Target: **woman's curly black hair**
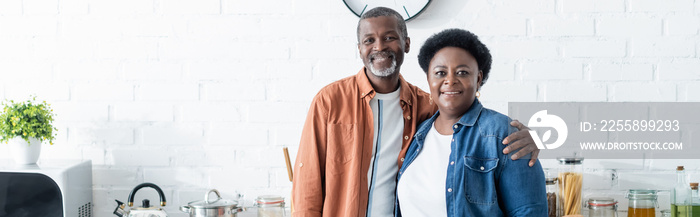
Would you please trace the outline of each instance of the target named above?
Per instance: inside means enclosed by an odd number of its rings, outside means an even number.
[[[488,78],[492,62],[492,57],[488,48],[480,41],[476,35],[468,31],[461,29],[446,29],[428,38],[421,48],[418,57],[419,64],[426,74],[428,73],[430,62],[436,53],[443,48],[448,47],[454,47],[461,48],[473,55],[477,62],[479,70],[483,73],[483,76],[481,86],[485,83]]]

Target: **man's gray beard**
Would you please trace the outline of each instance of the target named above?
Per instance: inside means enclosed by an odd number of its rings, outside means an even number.
[[[390,76],[394,74],[396,70],[397,64],[396,60],[392,58],[392,62],[391,66],[385,69],[381,70],[379,70],[375,68],[373,63],[370,63],[370,70],[372,73],[373,74],[378,77],[386,77]]]

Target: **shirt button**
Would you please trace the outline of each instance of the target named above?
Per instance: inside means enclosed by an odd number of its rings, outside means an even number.
[[[447,189],[448,192],[452,192],[452,189],[450,188]]]
[[[407,140],[410,138],[407,136],[405,136],[404,139]]]
[[[480,170],[484,171],[482,170],[486,169],[482,166],[480,168]]]
[[[452,161],[451,160],[450,165],[454,165],[454,161]]]
[[[407,120],[411,120],[411,116],[407,116],[407,118],[406,116]]]
[[[303,163],[299,163],[299,167],[303,167]]]
[[[450,140],[453,142],[454,142],[454,139]]]
[[[400,162],[401,160],[403,163],[404,159],[405,158],[400,158]]]
[[[459,126],[455,125],[452,127],[456,129],[456,128]]]

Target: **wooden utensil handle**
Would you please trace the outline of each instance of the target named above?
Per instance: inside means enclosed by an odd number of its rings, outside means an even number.
[[[283,150],[285,158],[288,174],[290,182],[293,180],[293,173],[290,160],[288,149],[287,147],[284,147]]]

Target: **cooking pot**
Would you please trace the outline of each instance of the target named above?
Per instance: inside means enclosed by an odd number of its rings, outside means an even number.
[[[189,203],[185,206],[181,206],[180,209],[182,212],[189,213],[190,217],[236,217],[238,212],[244,211],[244,209],[238,206],[238,201],[222,199],[219,192],[215,188],[206,193],[203,201],[194,201]],[[209,195],[213,192],[217,195],[217,199],[213,201],[209,199]]]

